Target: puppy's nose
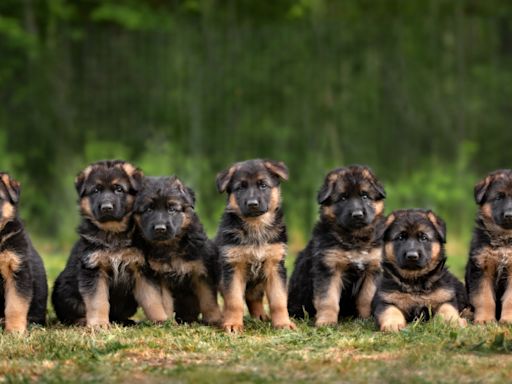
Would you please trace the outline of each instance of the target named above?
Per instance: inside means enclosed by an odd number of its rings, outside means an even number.
[[[247,201],[247,206],[252,209],[258,208],[259,207],[259,203],[257,199],[252,199]]]
[[[112,213],[114,207],[112,203],[102,203],[100,207],[101,212],[104,214]]]
[[[364,212],[361,210],[356,210],[351,213],[352,218],[356,219],[360,219],[364,217]]]
[[[155,233],[162,234],[166,232],[167,230],[167,228],[165,224],[156,224],[154,227],[154,229]]]
[[[409,261],[415,261],[419,259],[419,253],[416,251],[408,251],[406,254],[406,259]]]
[[[506,211],[505,211],[503,216],[504,216],[505,219],[512,219],[512,210],[508,210]]]

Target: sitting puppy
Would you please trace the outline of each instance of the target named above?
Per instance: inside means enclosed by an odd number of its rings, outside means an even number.
[[[474,322],[479,323],[485,323],[494,321],[498,318],[501,323],[512,323],[512,269],[511,265],[512,255],[512,170],[506,169],[493,172],[476,184],[474,192],[476,202],[479,206],[479,210],[471,244],[469,258],[466,268],[466,286],[468,290],[470,303],[474,309]]]
[[[467,298],[463,284],[452,275],[445,266],[446,258],[444,248],[446,229],[444,222],[431,211],[416,209],[394,211],[387,219],[384,237],[383,276],[372,304],[374,314],[377,324],[381,331],[397,331],[405,327],[407,323],[415,319],[422,318],[428,320],[431,315],[437,315],[444,320],[463,326],[467,323],[459,314],[468,306]]]
[[[287,236],[281,208],[280,180],[288,180],[288,171],[284,163],[257,159],[237,163],[217,175],[217,186],[219,193],[228,192],[227,205],[222,217],[216,240],[219,249],[221,268],[221,292],[225,301],[223,327],[228,332],[237,332],[243,330],[244,296],[247,302],[251,316],[261,319],[267,319],[263,306],[263,297],[266,292],[270,307],[272,325],[277,328],[294,329],[295,325],[290,321],[287,310],[286,281],[286,270],[284,264],[287,246]]]
[[[20,193],[20,186],[18,182],[10,178],[8,174],[1,172],[0,177],[0,318],[5,324],[5,331],[10,332],[22,332],[26,330],[28,322],[44,325],[46,317],[47,295],[48,290],[45,269],[41,258],[34,248],[18,216],[18,204]]]
[[[93,163],[78,174],[75,185],[79,198],[81,221],[78,231],[80,238],[74,246],[65,268],[58,277],[55,283],[52,296],[52,302],[59,320],[65,324],[86,324],[90,326],[107,326],[109,322],[130,323],[129,318],[136,312],[137,304],[133,294],[135,287],[134,273],[144,265],[144,257],[132,244],[132,237],[134,229],[132,214],[134,199],[142,181],[143,173],[130,163],[117,160],[110,160]]]
[[[214,244],[208,238],[194,210],[195,200],[194,192],[175,177],[146,177],[135,203],[135,219],[137,227],[134,243],[144,253],[147,264],[144,274],[151,283],[143,293],[148,299],[148,309],[144,311],[149,318],[171,319],[176,310],[176,320],[180,322],[197,321],[200,312],[203,321],[209,324],[218,324],[221,320],[221,313],[217,303],[216,274],[218,267],[217,254]],[[173,295],[175,304],[173,307]]]
[[[312,238],[305,249],[298,256],[289,285],[289,297],[288,307],[291,317],[303,318],[306,312],[311,317],[316,315],[315,326],[335,325],[340,317],[355,316],[366,318],[371,315],[371,304],[376,288],[376,281],[381,271],[381,235],[384,221],[383,217],[385,190],[369,168],[365,166],[355,165],[337,169],[328,173],[316,199],[320,205],[320,220],[314,228]]]

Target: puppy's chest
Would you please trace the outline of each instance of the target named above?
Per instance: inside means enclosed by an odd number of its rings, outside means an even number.
[[[9,250],[0,252],[0,275],[5,279],[11,276],[14,272],[18,271],[21,265],[21,261],[20,256]]]
[[[345,250],[338,248],[331,248],[321,252],[323,262],[325,264],[333,269],[340,270],[345,270],[349,268],[353,268],[359,270],[379,270],[380,268],[382,256],[382,250],[380,247],[377,247],[365,250]]]
[[[487,270],[491,272],[496,272],[500,274],[506,271],[509,273],[512,273],[512,247],[492,247],[485,248],[476,255],[477,262],[482,269]]]
[[[124,248],[117,250],[100,250],[94,251],[86,255],[85,261],[88,267],[93,268],[98,268],[113,275],[116,280],[120,277],[124,276],[127,273],[132,273],[135,271],[140,269],[145,263],[144,257],[141,251],[132,247]]]
[[[277,263],[286,255],[286,243],[274,243],[272,244],[259,244],[235,245],[225,246],[221,248],[221,252],[224,259],[227,263],[234,264],[260,264],[268,261]]]
[[[164,260],[158,259],[149,259],[148,264],[153,271],[161,275],[169,275],[175,278],[183,278],[187,276],[197,277],[206,275],[207,271],[204,263],[200,260],[186,260],[179,257],[172,257],[172,256]]]
[[[405,311],[409,311],[420,308],[430,308],[435,310],[442,304],[451,301],[455,295],[454,289],[444,288],[439,288],[428,292],[405,292],[401,291],[383,292],[381,294],[383,298],[387,303],[395,305]]]

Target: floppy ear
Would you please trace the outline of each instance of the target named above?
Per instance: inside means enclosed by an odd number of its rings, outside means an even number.
[[[1,180],[5,187],[9,195],[9,197],[11,201],[11,203],[16,204],[18,203],[21,190],[20,187],[20,183],[17,181],[13,179],[6,173],[5,173],[1,175]]]
[[[442,243],[446,243],[446,225],[444,221],[433,212],[429,210],[427,213],[427,217],[434,227]]]
[[[489,188],[493,181],[493,177],[489,175],[477,183],[474,188],[474,196],[475,200],[478,205],[482,205],[485,201],[486,195]]]
[[[237,167],[233,166],[217,174],[216,181],[216,183],[217,189],[219,193],[224,193],[226,190]]]
[[[136,193],[140,190],[142,185],[144,174],[142,170],[134,166],[133,164],[127,162],[122,165],[123,170],[125,171],[128,176],[130,183],[132,191]]]
[[[86,169],[82,171],[75,177],[75,182],[74,180],[76,190],[80,198],[84,195],[85,191],[85,181],[87,177],[90,172],[90,167],[87,167]]]
[[[324,183],[318,192],[317,196],[317,200],[318,204],[322,204],[324,203],[331,197],[334,190],[335,185],[338,178],[338,173],[337,175],[336,171],[331,171],[333,172],[328,173],[324,180]]]
[[[289,177],[289,172],[287,166],[282,162],[281,161],[265,160],[264,162],[264,166],[266,167],[268,171],[276,175],[280,178],[285,181],[287,181]]]
[[[383,199],[387,196],[386,195],[384,187],[369,167],[365,167],[363,173],[363,174],[368,180],[372,186],[377,192],[379,196],[379,199]]]

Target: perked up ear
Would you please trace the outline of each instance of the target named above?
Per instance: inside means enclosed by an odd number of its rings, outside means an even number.
[[[481,204],[485,203],[486,197],[487,192],[493,181],[493,177],[489,175],[484,178],[477,183],[474,188],[474,196],[475,200],[478,205],[483,205]]]
[[[445,243],[446,241],[446,225],[444,221],[438,216],[433,212],[429,210],[427,213],[427,217],[434,227],[441,241],[441,243]]]
[[[18,203],[21,190],[19,182],[13,179],[6,173],[0,173],[1,177],[1,181],[4,185],[7,191],[12,204],[16,205]]]
[[[227,189],[228,186],[231,181],[233,175],[236,170],[236,166],[233,166],[217,174],[216,180],[216,184],[218,192],[220,193],[224,193]]]
[[[267,169],[267,170],[280,178],[285,181],[287,181],[289,177],[289,172],[287,166],[283,163],[285,162],[269,160],[265,160],[264,165]]]

